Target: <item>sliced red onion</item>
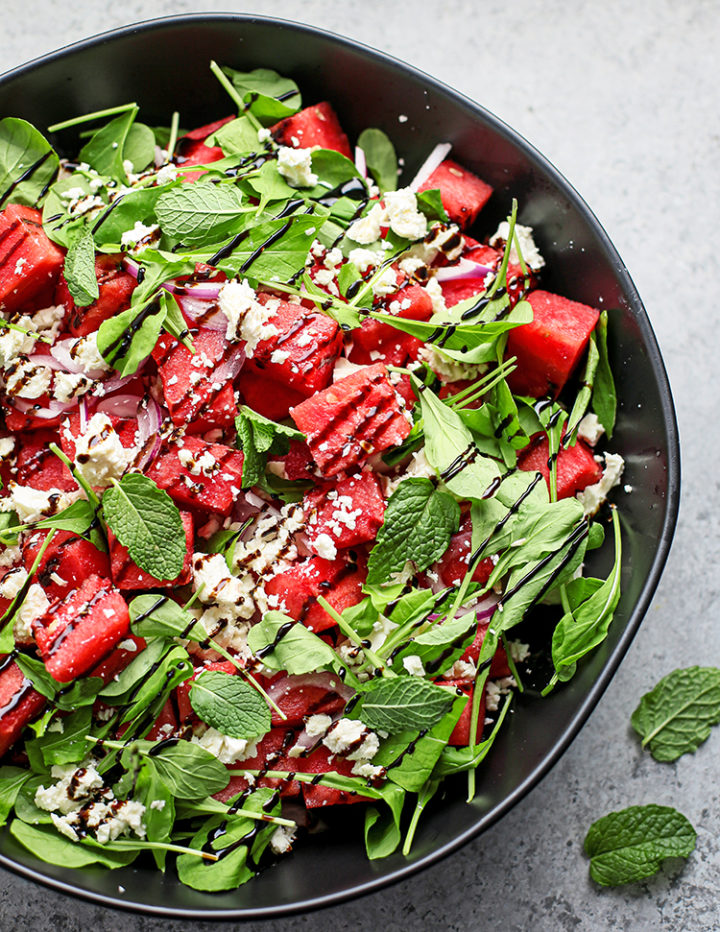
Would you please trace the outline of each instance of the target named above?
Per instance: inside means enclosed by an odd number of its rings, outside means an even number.
[[[437,281],[454,281],[466,279],[483,279],[494,270],[468,259],[460,259],[457,263],[437,269],[436,275]]]
[[[412,181],[408,186],[411,191],[417,191],[433,172],[445,159],[453,147],[451,143],[440,143],[435,146],[421,166]]]
[[[221,286],[216,284],[216,293],[212,296],[203,297],[187,294],[176,296],[183,314],[189,319],[207,329],[224,332],[228,324],[228,319],[216,304],[218,294]],[[210,286],[197,286],[201,288]]]
[[[365,178],[367,177],[367,166],[366,155],[362,147],[356,146],[354,160],[357,171]]]
[[[186,296],[205,301],[217,300],[220,291],[226,282],[216,282],[181,283],[167,282],[161,286],[179,297]]]
[[[66,367],[57,359],[49,355],[37,353],[28,356],[28,362],[35,366],[42,366],[50,369],[54,371],[66,371]]]
[[[134,379],[135,379],[141,374],[144,367],[143,363],[134,374],[122,377],[118,376],[103,382],[104,395],[108,395],[124,387]]]
[[[139,271],[141,267],[139,263],[129,257],[126,254],[123,258],[122,263],[128,273],[132,276],[137,279]]]
[[[96,409],[97,413],[103,413],[112,416],[123,418],[137,418],[142,398],[142,397],[136,394],[117,394],[103,398],[99,403]]]
[[[327,731],[323,734],[310,735],[305,727],[298,735],[291,749],[291,756],[300,756],[300,752],[308,751],[321,743],[323,738],[330,731],[330,725]],[[331,720],[331,726],[343,716],[343,711],[341,710],[329,716]]]
[[[83,434],[86,430],[88,419],[88,409],[86,397],[83,396],[80,400],[79,404],[80,424],[80,433]]]
[[[233,380],[241,370],[245,361],[245,352],[243,347],[238,346],[229,358],[224,361],[212,374],[213,382],[222,383]]]
[[[66,339],[55,342],[49,351],[60,366],[50,366],[56,368],[61,368],[65,371],[77,374],[83,374],[94,380],[98,380],[102,378],[105,373],[105,369],[93,369],[87,370],[72,356],[71,351],[78,341],[75,339]]]
[[[13,398],[12,403],[15,408],[23,414],[29,413],[34,417],[45,419],[53,418],[75,407],[76,401],[72,401],[65,403],[52,399],[43,407],[36,407],[36,403],[27,399],[17,398]]]

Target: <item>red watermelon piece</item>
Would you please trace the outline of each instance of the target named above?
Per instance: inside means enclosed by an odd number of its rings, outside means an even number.
[[[541,290],[531,291],[527,298],[533,309],[534,319],[529,323],[512,329],[509,333],[507,356],[517,356],[517,367],[508,378],[508,383],[514,393],[539,398],[547,395],[557,397],[586,349],[590,336],[598,321],[600,311],[587,305]]]
[[[345,805],[368,801],[368,798],[353,792],[348,792],[325,786],[305,782],[301,784],[303,797],[306,808],[310,809],[336,805]],[[305,773],[320,774],[331,772],[336,772],[346,776],[351,776],[354,762],[340,756],[333,756],[327,748],[321,746],[306,758],[297,758],[297,770]]]
[[[43,229],[41,213],[29,207],[13,204],[0,213],[0,311],[13,312],[41,295],[51,294],[64,263],[64,253],[48,238]]]
[[[486,620],[479,623],[476,635],[473,642],[466,650],[460,659],[467,661],[471,660],[477,665],[481,648],[488,628],[491,620]],[[511,674],[505,649],[501,643],[500,643],[493,657],[489,673],[490,678],[497,678],[509,676]]]
[[[472,554],[472,524],[470,515],[466,514],[462,519],[458,532],[452,535],[446,552],[434,568],[445,586],[459,586],[468,571],[470,558]],[[482,584],[486,583],[494,566],[492,560],[483,558],[478,565],[472,577],[472,581]]]
[[[420,187],[419,191],[439,189],[443,205],[449,217],[462,228],[466,228],[474,222],[479,212],[489,199],[493,191],[492,187],[468,170],[448,158],[437,167]]]
[[[304,109],[272,126],[271,131],[276,142],[281,145],[298,148],[306,148],[317,147],[336,150],[348,158],[353,158],[347,136],[342,129],[335,111],[329,103],[325,101]]]
[[[37,570],[37,578],[51,602],[56,599],[63,598],[72,590],[79,588],[85,579],[93,575],[107,578],[110,574],[110,565],[108,555],[95,547],[92,543],[68,531],[56,530],[55,534],[44,554]],[[32,534],[23,547],[23,560],[25,568],[29,571],[49,531],[38,530]]]
[[[175,733],[178,727],[178,719],[171,699],[169,697],[163,707],[158,717],[153,724],[146,736],[146,740],[153,741],[161,740]]]
[[[259,742],[254,756],[232,766],[230,770],[231,778],[228,786],[213,796],[224,802],[248,788],[247,780],[243,776],[233,774],[233,770],[247,769],[252,770],[275,770],[292,773],[298,771],[298,758],[290,758],[287,753],[294,743],[297,736],[295,730],[285,727],[274,727]],[[276,778],[259,777],[254,785],[260,787],[280,788],[280,796],[285,797],[298,797],[301,791],[299,782],[283,780]]]
[[[264,586],[268,596],[276,595],[280,600],[281,610],[294,619],[301,622],[316,633],[335,627],[335,621],[316,601],[321,594],[335,610],[341,612],[363,599],[362,588],[366,573],[358,564],[341,556],[332,561],[314,556],[298,562],[288,569],[272,577]]]
[[[364,471],[358,474],[333,482],[320,483],[306,494],[304,500],[304,513],[307,526],[306,532],[311,545],[320,534],[328,535],[339,550],[374,540],[383,521],[385,509],[385,500],[377,477],[372,471]]]
[[[33,688],[30,680],[26,679],[20,668],[10,655],[0,655],[0,758],[11,747],[20,736],[25,726],[39,714],[46,702],[45,698]]]
[[[442,685],[452,686],[461,691],[468,696],[468,700],[462,712],[448,741],[448,745],[467,747],[470,743],[470,738],[474,685],[463,680],[443,680]],[[476,730],[476,742],[480,741],[483,731],[486,711],[485,694],[484,689],[480,702]]]
[[[265,375],[264,370],[256,366],[252,358],[246,361],[238,380],[238,386],[244,404],[263,416],[276,421],[281,421],[289,417],[290,409],[304,400],[305,396],[299,392]]]
[[[365,367],[336,382],[294,408],[291,414],[297,426],[307,437],[308,445],[323,475],[332,476],[352,467],[362,466],[370,456],[402,442],[409,433],[411,425],[402,413],[398,397],[389,380],[387,370],[381,363]]]
[[[599,481],[602,475],[602,467],[595,460],[591,450],[581,439],[572,447],[561,447],[557,459],[557,493],[558,499],[571,497],[587,487]],[[550,489],[549,445],[546,433],[536,434],[529,446],[518,455],[518,468],[522,470],[540,472]]]
[[[48,447],[52,442],[61,447],[61,437],[54,432],[47,430],[38,430],[23,435],[20,441],[20,446],[17,457],[17,478],[18,484],[45,491],[56,489],[67,492],[77,489],[77,484],[69,469]]]
[[[147,471],[147,475],[161,488],[165,489],[177,504],[186,508],[207,509],[225,515],[229,514],[241,488],[243,453],[224,445],[208,443],[196,437],[186,436],[184,440],[166,445]],[[202,465],[206,462],[213,462],[209,468]]]
[[[99,297],[90,305],[83,307],[76,306],[63,275],[60,276],[55,294],[55,304],[63,304],[69,316],[68,323],[70,332],[76,336],[83,336],[97,330],[103,322],[129,307],[132,293],[137,285],[137,280],[123,269],[121,254],[97,255],[95,261],[95,271],[99,288]]]

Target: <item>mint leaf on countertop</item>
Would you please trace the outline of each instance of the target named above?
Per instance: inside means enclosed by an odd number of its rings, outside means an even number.
[[[647,747],[655,760],[667,762],[675,760],[684,754],[694,752],[709,736],[711,727],[720,722],[720,668],[694,666],[689,668],[675,670],[665,677],[650,691],[644,695],[631,717],[632,726],[642,739],[642,746]]]
[[[90,304],[99,297],[99,287],[95,269],[95,250],[93,237],[90,230],[86,230],[72,241],[65,257],[63,273],[70,292],[77,306],[84,307]]]
[[[401,572],[407,561],[412,561],[419,573],[442,556],[447,548],[451,535],[458,530],[460,518],[460,507],[452,496],[437,489],[434,483],[426,478],[410,478],[401,482],[391,496],[368,563],[368,584],[373,585],[384,582],[394,573]]]
[[[381,680],[364,694],[359,714],[360,719],[369,727],[394,734],[405,731],[419,731],[432,728],[452,707],[455,696],[450,692],[419,677],[411,676],[400,676]]]
[[[687,858],[694,849],[696,842],[696,832],[686,817],[673,808],[654,804],[635,806],[616,812],[612,812],[593,823],[588,831],[584,844],[585,852],[591,858],[590,871],[591,878],[603,886],[615,886],[639,881],[656,873],[666,858],[679,857]]]
[[[191,706],[202,721],[223,734],[233,738],[244,739],[251,739],[263,736],[270,730],[271,722],[270,709],[259,692],[238,676],[218,671],[204,671],[192,683],[189,696]]]
[[[186,554],[186,542],[183,524],[177,507],[166,491],[162,490],[148,477],[139,473],[129,473],[104,493],[102,504],[106,522],[122,545],[126,547],[132,560],[143,570],[159,580],[174,580],[182,571]]]

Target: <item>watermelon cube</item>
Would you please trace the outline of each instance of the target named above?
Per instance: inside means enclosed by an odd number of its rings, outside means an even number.
[[[446,586],[459,586],[467,573],[472,552],[472,524],[470,515],[466,514],[462,519],[458,532],[452,535],[446,552],[434,567],[442,582]],[[473,574],[472,580],[482,585],[487,581],[494,567],[493,561],[488,558],[480,561]]]
[[[332,476],[350,468],[362,466],[370,456],[402,442],[410,431],[411,425],[402,412],[399,398],[389,380],[387,369],[381,363],[359,369],[293,408],[291,414],[297,426],[306,436],[311,452],[323,475]]]
[[[236,411],[232,382],[242,366],[244,355],[239,345],[229,343],[222,332],[202,328],[192,333],[195,354],[169,334],[162,334],[152,352],[163,384],[165,399],[173,422],[179,426],[190,424],[194,432],[202,433],[215,428],[224,428],[232,425]]]
[[[32,623],[33,632],[41,656],[49,673],[60,682],[69,682],[94,668],[129,631],[130,621],[128,608],[121,594],[114,589],[111,580],[92,575],[85,579],[80,588],[72,591],[43,617]]]
[[[168,698],[156,720],[155,720],[145,738],[150,741],[158,741],[176,733],[178,728],[178,719],[171,698]]]
[[[47,236],[43,229],[40,211],[20,205],[10,205],[0,213],[0,310],[7,312],[15,311],[39,296],[51,295],[64,261],[64,254]]]
[[[591,450],[581,439],[572,447],[561,447],[557,459],[557,495],[559,499],[570,497],[599,481],[602,475],[602,467],[595,460]],[[525,471],[534,471],[542,473],[550,489],[549,446],[546,434],[536,434],[530,445],[518,455],[518,468]]]
[[[278,310],[268,322],[279,332],[268,338],[259,342],[252,357],[253,367],[269,378],[307,397],[324,388],[331,382],[334,364],[342,348],[342,334],[336,321],[321,312],[307,309],[301,305],[279,302]]]
[[[490,623],[489,619],[479,623],[476,635],[472,643],[468,647],[460,659],[466,662],[471,661],[477,665],[481,648]],[[508,662],[507,654],[501,642],[492,658],[489,674],[490,678],[497,678],[509,676],[511,673]]]
[[[66,530],[57,530],[42,558],[37,570],[37,578],[51,602],[57,599],[64,598],[70,591],[80,587],[85,579],[92,575],[106,577],[110,576],[110,565],[108,555],[97,548],[90,542]],[[38,530],[31,535],[23,546],[23,560],[25,568],[29,571],[49,531]]]
[[[248,784],[244,777],[233,775],[233,768],[255,770],[275,770],[292,773],[298,770],[298,759],[289,757],[288,752],[295,742],[297,736],[295,731],[283,725],[282,727],[274,727],[258,742],[255,755],[231,766],[229,770],[231,778],[227,786],[213,797],[225,801],[246,789]],[[279,788],[281,797],[298,797],[301,791],[299,782],[283,780],[276,778],[260,777],[253,786]]]
[[[71,333],[76,336],[83,336],[97,330],[103,322],[129,307],[132,293],[137,285],[136,279],[123,269],[121,254],[95,256],[95,272],[99,288],[99,297],[92,303],[84,307],[76,306],[63,275],[60,276],[55,294],[55,304],[63,305],[69,315],[68,326]]]
[[[40,430],[23,434],[17,456],[17,480],[20,485],[29,486],[39,490],[47,491],[53,489],[67,492],[77,489],[77,484],[68,467],[48,449],[51,442],[61,446],[61,437],[53,431]]]
[[[335,621],[316,601],[321,594],[338,613],[363,600],[362,587],[366,574],[365,570],[343,556],[331,561],[316,556],[298,562],[288,569],[276,575],[266,582],[265,589],[268,596],[278,596],[281,610],[317,633],[335,627]]]
[[[420,187],[419,191],[439,189],[443,205],[449,217],[463,229],[474,222],[479,212],[489,199],[493,191],[492,187],[468,170],[448,158],[437,167]]]
[[[383,521],[385,509],[385,500],[377,477],[372,471],[363,471],[358,474],[332,482],[322,482],[304,496],[304,513],[307,526],[306,533],[311,545],[319,535],[328,535],[339,550],[374,540]]]
[[[271,127],[272,135],[277,143],[284,146],[299,148],[308,148],[317,147],[336,150],[348,158],[353,158],[347,136],[342,129],[335,111],[329,103],[325,101],[299,111],[298,113],[283,120]]]
[[[291,481],[300,480],[307,480],[312,476],[314,469],[314,462],[308,446],[304,442],[296,440],[291,440],[289,444],[289,449],[287,454],[283,459],[286,478]]]
[[[344,805],[368,801],[367,797],[351,792],[344,791],[318,784],[301,783],[304,803],[307,809],[312,809],[335,805]],[[326,747],[322,746],[316,749],[307,758],[296,758],[296,769],[304,773],[320,774],[334,772],[347,776],[351,776],[354,762],[340,756],[333,756]]]
[[[366,364],[378,359],[378,352],[386,364],[395,365],[403,365],[409,357],[415,358],[418,349],[423,345],[421,341],[395,328],[391,325],[368,317],[361,326],[353,331],[353,347],[350,357],[351,361],[362,364]],[[399,318],[425,321],[429,320],[433,312],[432,300],[426,289],[417,285],[410,285],[403,288],[387,300],[386,306],[378,309],[391,314]]]
[[[208,443],[196,437],[186,436],[184,440],[167,444],[149,468],[147,474],[160,488],[165,489],[177,504],[183,507],[206,509],[228,516],[235,500],[240,494],[242,473],[243,453],[224,445]]]
[[[468,696],[468,700],[448,740],[448,745],[467,747],[470,743],[470,739],[474,685],[465,680],[442,680],[442,686],[451,686]],[[476,730],[476,742],[480,742],[484,726],[486,707],[484,689],[480,702]]]
[[[254,364],[254,359],[246,361],[238,380],[238,387],[244,404],[263,416],[276,421],[281,421],[289,417],[290,409],[304,400],[305,396],[299,392],[265,375],[263,370]]]
[[[118,541],[110,528],[108,528],[108,540],[112,578],[115,585],[119,590],[152,589],[157,587],[178,586],[187,584],[192,578],[192,568],[191,563],[194,540],[193,518],[189,512],[181,512],[181,518],[185,532],[186,546],[186,553],[183,568],[180,574],[174,580],[159,580],[140,568],[130,557],[127,548]]]
[[[539,398],[545,396],[557,397],[586,349],[590,336],[598,321],[600,311],[587,305],[541,290],[531,291],[527,298],[532,307],[534,316],[531,322],[515,328],[509,332],[507,356],[517,356],[517,367],[508,378],[508,382],[514,393]]]
[[[335,715],[342,712],[346,702],[338,693],[326,686],[310,682],[306,676],[289,676],[283,673],[272,682],[275,701],[286,717],[284,720],[276,711],[272,711],[272,725],[288,727],[302,726],[307,717],[317,714]]]
[[[129,633],[118,645],[115,649],[94,668],[90,672],[90,676],[101,678],[106,685],[111,679],[126,667],[147,645],[144,638]]]
[[[31,681],[25,677],[20,668],[10,655],[0,655],[0,758],[17,741],[26,725],[38,715],[44,706],[46,701],[44,697],[32,687]]]

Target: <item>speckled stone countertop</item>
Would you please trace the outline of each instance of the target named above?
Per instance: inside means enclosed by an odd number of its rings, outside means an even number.
[[[526,136],[559,168],[587,200],[613,240],[639,288],[664,354],[677,406],[683,453],[683,487],[680,520],[668,565],[653,604],[618,674],[582,732],[550,775],[503,820],[463,850],[407,882],[344,906],[290,919],[236,925],[268,932],[307,928],[320,932],[340,929],[465,930],[707,930],[720,928],[720,812],[717,774],[720,769],[720,735],[714,735],[696,754],[663,766],[642,753],[629,728],[629,717],[641,694],[674,667],[720,661],[720,587],[715,572],[720,562],[717,400],[720,389],[716,295],[720,281],[717,222],[720,211],[720,116],[715,38],[720,34],[720,6],[712,0],[606,0],[599,2],[447,0],[442,4],[322,0],[255,0],[252,12],[306,21],[372,44],[421,68],[478,100]],[[581,843],[589,823],[609,810],[651,801],[680,807],[698,829],[697,849],[683,869],[676,865],[646,883],[625,889],[599,890],[590,883]],[[194,11],[248,10],[230,2],[74,0],[71,5],[42,0],[1,0],[0,66],[3,70],[98,31],[155,16]],[[211,929],[211,924],[158,920],[109,910],[58,894],[0,869],[0,929],[63,932],[173,932]]]

